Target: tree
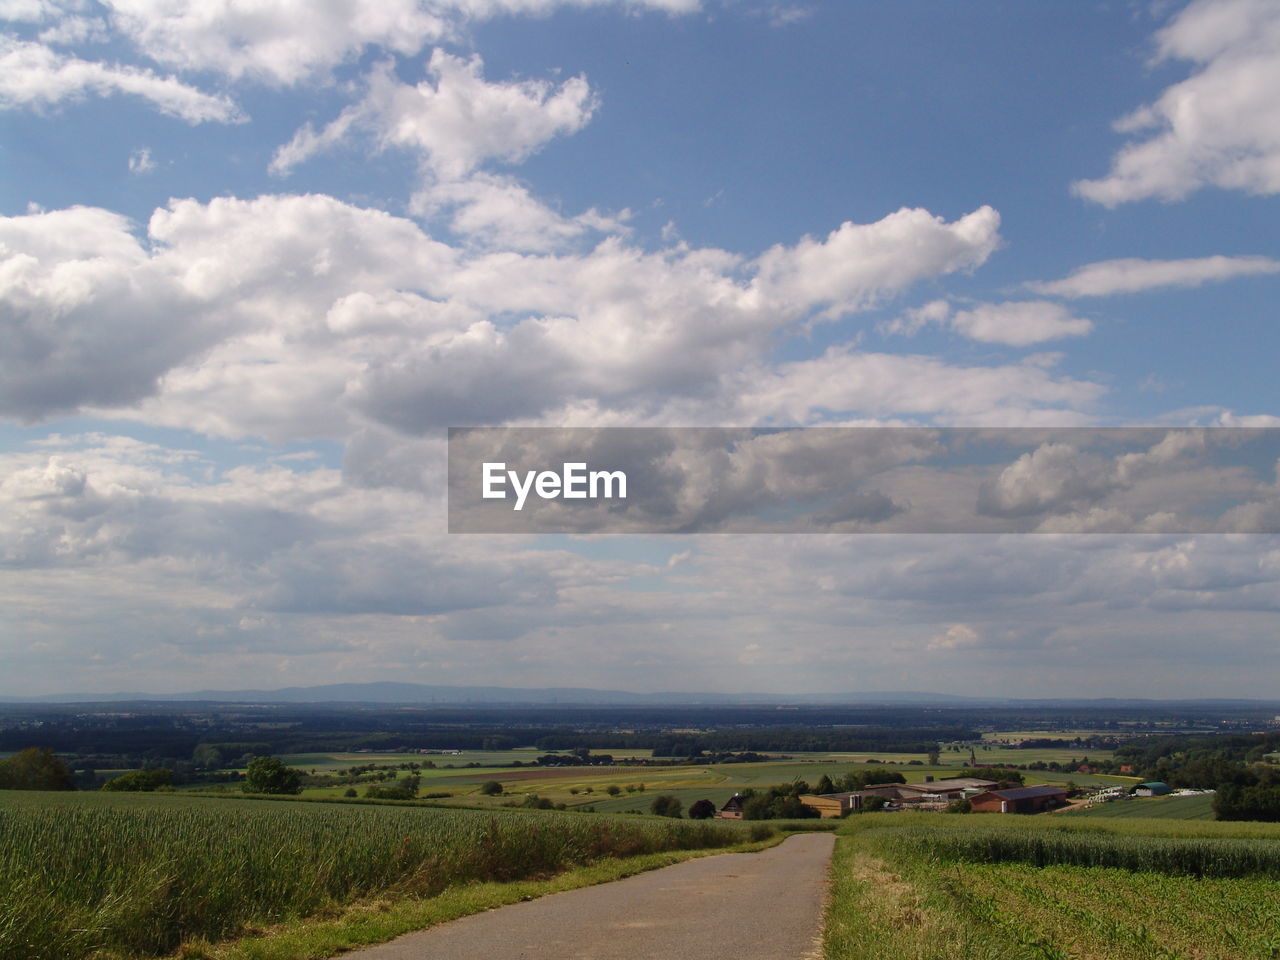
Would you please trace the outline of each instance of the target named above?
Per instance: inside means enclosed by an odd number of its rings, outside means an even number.
[[[0,760],[0,789],[25,790],[75,790],[72,775],[64,762],[55,756],[50,748],[33,748],[22,750],[5,760]]]
[[[481,794],[487,796],[496,796],[501,795],[504,791],[501,783],[497,781],[492,780],[484,783],[479,790]]]
[[[168,787],[172,785],[172,775],[170,770],[163,768],[157,769],[132,771],[110,780],[103,784],[101,789],[105,791],[130,792],[151,792],[163,787]]]
[[[936,766],[939,764],[940,754],[938,748],[934,747],[928,751],[928,763],[932,766]]]
[[[196,746],[193,752],[192,759],[195,766],[200,769],[211,770],[222,768],[223,760],[223,754],[212,744],[204,743]]]
[[[823,774],[814,789],[814,792],[819,795],[825,795],[837,792],[834,784],[827,774]]]
[[[298,770],[289,767],[276,757],[270,756],[254,757],[247,765],[243,791],[249,793],[271,794],[278,795],[301,793],[301,776]]]
[[[714,817],[717,811],[714,803],[708,799],[700,799],[692,804],[687,812],[690,819],[696,819],[700,820]]]
[[[606,788],[606,792],[611,796],[618,796],[622,791],[620,787],[615,784],[611,784]]]
[[[664,794],[655,797],[651,803],[650,810],[654,815],[673,818],[681,818],[682,804],[678,797],[670,794]]]

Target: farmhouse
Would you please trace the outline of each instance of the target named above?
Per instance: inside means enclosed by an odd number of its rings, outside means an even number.
[[[1050,785],[998,790],[990,790],[973,797],[970,802],[974,812],[1020,813],[1036,813],[1062,806],[1066,803],[1067,790],[1063,788]]]
[[[743,796],[736,794],[730,797],[716,814],[717,818],[728,819],[742,819],[743,815]]]

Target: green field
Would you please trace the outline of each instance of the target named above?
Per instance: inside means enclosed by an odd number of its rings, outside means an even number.
[[[1194,796],[1178,797],[1173,796],[1144,798],[1130,798],[1112,801],[1069,814],[1072,817],[1138,819],[1177,819],[1210,821],[1214,819],[1212,793]]]
[[[378,805],[205,798],[174,794],[50,793],[4,791],[0,801],[0,957],[15,960],[75,960],[95,954],[128,957],[161,955],[192,938],[222,939],[252,927],[308,916],[375,895],[429,897],[457,883],[547,876],[578,864],[663,851],[722,847],[742,842],[752,834],[751,826],[533,811],[486,812]]]
[[[826,960],[942,960],[961,956],[978,960],[1072,960],[1090,958],[1197,960],[1258,960],[1280,956],[1280,825],[1136,819],[925,814],[871,814],[846,821],[832,866],[833,888],[827,917]]]

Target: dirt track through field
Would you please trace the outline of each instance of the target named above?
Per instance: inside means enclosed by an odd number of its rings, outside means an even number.
[[[473,960],[490,957],[505,960],[799,960],[820,957],[821,916],[834,837],[826,833],[798,835],[760,853],[716,855],[689,861],[622,880],[498,908],[402,937],[387,944],[343,955],[360,960]]]

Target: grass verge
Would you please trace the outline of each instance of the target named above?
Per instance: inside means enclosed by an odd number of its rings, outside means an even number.
[[[756,852],[781,842],[786,836],[780,833],[768,839],[729,848],[663,852],[609,860],[565,871],[549,878],[502,883],[484,882],[451,888],[430,899],[380,899],[352,905],[329,916],[287,922],[255,934],[217,944],[195,941],[184,944],[171,960],[322,960],[352,949],[383,943],[402,935],[496,907],[612,881],[699,857],[729,853]]]

